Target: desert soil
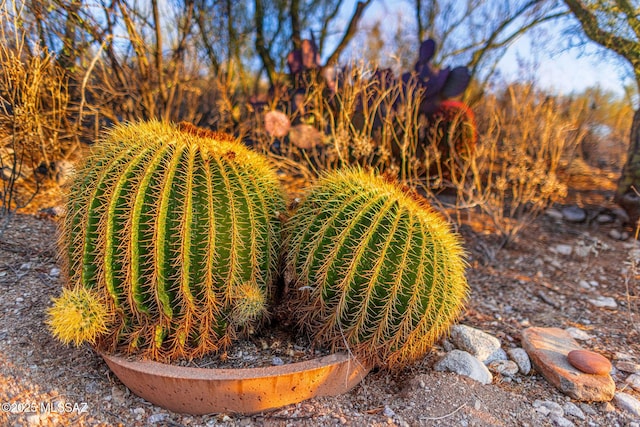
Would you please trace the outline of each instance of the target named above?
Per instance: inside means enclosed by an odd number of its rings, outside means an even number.
[[[537,412],[533,405],[536,400],[554,401],[561,405],[570,400],[535,372],[512,379],[495,375],[492,385],[484,385],[451,373],[435,372],[431,367],[445,352],[440,342],[423,361],[399,372],[373,371],[349,393],[341,396],[314,399],[258,415],[213,414],[204,416],[176,414],[155,406],[132,394],[110,372],[100,357],[88,346],[66,347],[51,336],[45,324],[46,309],[62,287],[56,263],[55,220],[41,215],[18,214],[8,222],[0,239],[0,376],[0,426],[72,425],[77,426],[137,426],[288,425],[329,426],[339,425],[480,426],[528,426],[554,425],[550,419]],[[615,364],[623,359],[640,364],[640,284],[635,264],[640,262],[640,246],[632,239],[621,241],[610,237],[611,230],[633,234],[633,230],[617,222],[602,224],[596,220],[597,214],[608,213],[615,207],[610,201],[614,175],[589,172],[574,178],[569,196],[556,207],[579,206],[587,211],[587,221],[573,224],[544,214],[526,229],[515,242],[496,252],[498,239],[492,231],[488,219],[477,216],[460,228],[469,256],[468,280],[471,288],[471,296],[461,323],[481,329],[499,338],[504,349],[519,346],[522,329],[530,326],[580,328],[593,337],[582,345],[606,356]],[[637,426],[640,421],[609,403],[588,403],[582,406],[586,414],[585,419],[567,417],[577,425]],[[612,297],[618,305],[616,309],[598,308],[588,301],[599,296]],[[614,375],[618,389],[640,400],[640,394],[624,383],[625,374],[619,372]],[[560,244],[582,249],[567,256],[553,250]],[[598,285],[584,287],[590,280]]]

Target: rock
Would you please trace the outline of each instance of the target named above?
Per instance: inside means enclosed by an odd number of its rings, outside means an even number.
[[[567,415],[583,420],[586,418],[585,414],[577,405],[572,402],[566,402],[562,407],[565,415]]]
[[[467,376],[483,384],[490,384],[493,378],[492,375],[485,365],[469,353],[461,350],[453,350],[448,353],[439,361],[434,366],[435,371],[448,371]]]
[[[616,363],[616,368],[621,371],[634,374],[640,374],[640,364],[638,364],[628,361],[621,361]]]
[[[611,297],[608,297],[600,296],[594,299],[588,299],[589,302],[593,305],[599,308],[615,309],[617,308],[617,304],[615,300]]]
[[[88,394],[95,394],[99,392],[100,390],[100,384],[96,381],[91,381],[85,385],[85,392]]]
[[[452,343],[459,349],[467,352],[474,356],[483,363],[491,357],[500,347],[500,341],[495,337],[477,329],[464,325],[456,325],[452,327],[450,339]]]
[[[59,277],[60,275],[61,270],[59,268],[55,267],[52,267],[49,273],[50,278],[51,277]]]
[[[589,374],[600,375],[608,375],[612,368],[611,362],[607,358],[595,352],[587,350],[580,349],[578,350],[573,350],[568,353],[567,358],[570,364],[581,371]]]
[[[612,210],[612,214],[616,216],[616,218],[620,220],[622,223],[626,223],[630,222],[630,218],[626,211],[624,209],[620,208],[615,208]]]
[[[640,391],[640,374],[633,374],[631,375],[625,379],[625,382],[631,386],[634,390],[639,391]]]
[[[528,375],[531,370],[531,362],[529,357],[527,353],[524,349],[520,348],[513,348],[508,350],[507,351],[508,355],[518,366],[520,372],[524,375]]]
[[[574,367],[568,362],[567,357],[570,351],[581,349],[578,343],[564,330],[557,328],[549,328],[529,327],[522,332],[522,343],[537,371],[541,373],[548,381],[561,391],[574,399],[581,401],[608,401],[612,399],[615,392],[615,384],[610,375],[592,375],[583,373]]]
[[[552,247],[550,249],[551,251],[557,254],[564,255],[568,256],[569,254],[570,256],[573,251],[573,247],[570,245],[563,244],[559,244]]]
[[[580,403],[580,407],[585,414],[590,415],[597,415],[597,411],[590,405],[585,403]]]
[[[486,366],[487,365],[493,362],[498,361],[505,361],[509,360],[507,355],[505,351],[501,348],[498,348],[498,349],[488,356],[484,362]]]
[[[575,206],[569,206],[571,207],[566,207],[561,210],[563,216],[566,221],[576,223],[583,222],[586,218],[586,214],[585,210],[579,207]]]
[[[554,425],[560,427],[575,427],[575,424],[571,421],[561,416],[551,415],[550,418]]]
[[[383,412],[383,415],[390,418],[394,417],[396,414],[390,407],[385,405]]]
[[[555,415],[561,417],[565,414],[561,406],[557,403],[552,401],[546,400],[535,400],[533,403],[533,407],[539,412],[546,416]]]
[[[147,423],[150,424],[160,423],[166,421],[169,416],[168,414],[164,413],[155,413],[157,414],[153,414],[147,418]]]
[[[592,339],[593,337],[585,331],[582,330],[577,328],[571,327],[570,328],[566,328],[565,331],[567,331],[571,337],[577,340],[583,341],[587,341]]]
[[[611,215],[607,214],[600,214],[596,217],[596,221],[600,224],[607,224],[612,222],[616,219]]]
[[[608,234],[609,237],[614,240],[626,240],[624,239],[623,238],[623,233],[616,229],[612,229]]]
[[[556,209],[550,208],[545,211],[545,215],[555,220],[562,220],[563,218],[563,214],[559,211]]]
[[[284,361],[279,357],[278,356],[274,356],[272,359],[272,365],[276,366],[280,366],[284,365]]]
[[[626,393],[622,392],[616,392],[613,399],[614,403],[621,409],[636,417],[640,417],[640,401],[634,397]]]
[[[518,373],[519,369],[518,365],[514,362],[510,360],[499,360],[489,363],[488,366],[489,370],[495,373],[497,373],[503,376],[512,377]]]
[[[591,290],[592,286],[591,285],[588,281],[584,280],[580,280],[578,284],[579,284],[580,287],[584,289]]]

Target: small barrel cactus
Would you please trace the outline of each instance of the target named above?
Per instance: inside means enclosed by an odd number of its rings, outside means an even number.
[[[61,244],[67,279],[66,288],[50,310],[48,321],[54,335],[65,343],[89,342],[106,351],[138,352],[153,359],[166,361],[180,357],[190,358],[226,348],[238,333],[250,332],[266,314],[274,293],[274,279],[278,266],[281,237],[280,214],[286,207],[277,177],[265,158],[251,151],[228,135],[185,126],[180,127],[153,121],[121,125],[109,132],[79,172],[70,191],[66,217],[62,225]]]
[[[287,226],[287,246],[286,295],[291,316],[308,331],[317,344],[330,346],[334,349],[347,349],[365,362],[389,369],[400,368],[424,356],[436,339],[449,328],[460,312],[468,291],[464,273],[465,262],[460,240],[441,216],[431,209],[421,197],[403,189],[396,183],[368,172],[353,169],[329,173],[310,189]]]

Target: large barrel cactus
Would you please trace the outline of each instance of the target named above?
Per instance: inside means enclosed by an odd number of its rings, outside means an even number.
[[[285,210],[285,203],[276,175],[263,157],[251,151],[228,135],[155,122],[141,122],[115,127],[96,147],[71,188],[61,235],[63,258],[66,262],[67,285],[50,310],[49,323],[54,335],[64,342],[91,342],[102,350],[136,352],[157,360],[169,360],[181,357],[191,358],[227,347],[236,335],[253,329],[266,314],[273,295],[281,238],[280,214]]]
[[[347,349],[367,363],[391,369],[402,367],[424,356],[436,339],[449,328],[460,312],[468,291],[464,273],[465,263],[460,241],[442,217],[430,208],[422,198],[403,189],[396,183],[359,169],[328,174],[309,190],[288,224],[286,289],[290,313],[302,327],[307,329],[317,344],[330,346],[334,349]]]

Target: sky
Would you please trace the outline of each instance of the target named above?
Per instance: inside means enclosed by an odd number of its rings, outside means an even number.
[[[558,94],[568,95],[574,92],[581,92],[587,88],[597,86],[623,96],[625,85],[634,84],[631,75],[631,67],[622,60],[615,60],[613,55],[594,43],[589,43],[582,49],[567,50],[560,47],[562,34],[557,23],[552,23],[543,28],[558,45],[543,49],[535,49],[532,55],[531,47],[533,35],[526,35],[517,40],[508,50],[500,62],[498,68],[500,75],[508,81],[518,80],[523,75],[519,70],[519,57],[535,62],[535,71],[527,70],[527,77],[534,78],[539,87]],[[396,10],[402,10],[398,5],[403,4],[405,13],[407,3],[396,0],[374,0],[372,4],[366,9],[361,22],[361,26],[370,25],[377,20],[382,20],[390,31],[398,20],[392,16]],[[353,12],[356,0],[344,1],[342,10],[347,20]]]

